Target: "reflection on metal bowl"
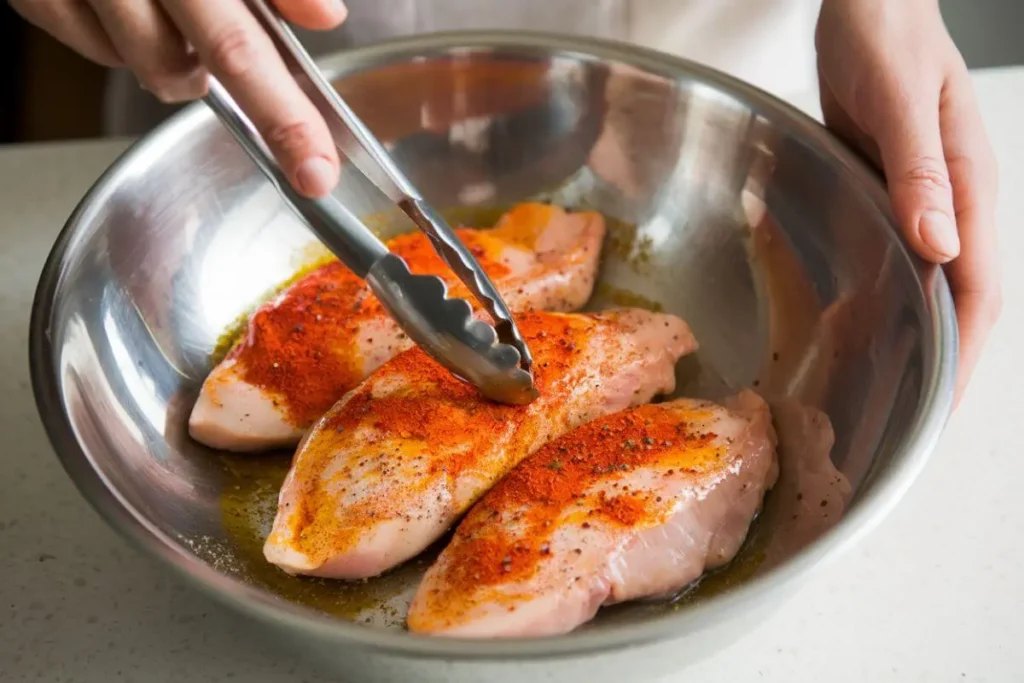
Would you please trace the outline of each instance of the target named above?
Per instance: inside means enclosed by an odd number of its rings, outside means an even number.
[[[311,238],[208,110],[194,105],[137,144],[98,181],[68,222],[42,275],[32,321],[31,363],[39,407],[58,454],[80,489],[114,526],[212,594],[253,616],[270,635],[352,680],[642,679],[675,669],[735,638],[792,590],[811,567],[839,551],[880,520],[903,494],[927,459],[949,411],[957,341],[951,300],[942,273],[917,264],[898,239],[879,178],[818,125],[759,91],[692,63],[622,45],[541,35],[468,33],[412,38],[337,55],[322,62],[339,88],[436,206],[460,207],[461,217],[534,196],[597,209],[614,220],[593,307],[640,301],[682,315],[703,345],[698,359],[680,364],[680,394],[716,396],[732,387],[755,386],[774,401],[782,445],[783,475],[738,562],[671,605],[659,601],[618,606],[571,635],[541,640],[474,642],[416,637],[400,629],[402,605],[423,566],[414,563],[367,586],[324,584],[285,577],[260,562],[259,539],[283,465],[273,458],[229,459],[189,441],[184,423],[217,341],[237,317],[311,258]],[[823,484],[834,514],[798,528],[790,524],[801,487]],[[365,216],[387,210],[383,199],[346,169],[338,193]],[[799,452],[819,453],[817,466],[801,471]]]

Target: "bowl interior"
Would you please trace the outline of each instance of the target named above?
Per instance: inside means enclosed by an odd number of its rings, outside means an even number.
[[[555,50],[547,39],[492,36],[474,41],[452,37],[387,45],[337,56],[325,62],[339,89],[430,199],[458,222],[489,223],[498,208],[530,197],[601,210],[613,222],[592,306],[653,305],[686,318],[703,346],[697,357],[680,362],[678,394],[719,396],[739,386],[755,386],[774,401],[782,443],[783,475],[738,561],[677,601],[632,604],[608,610],[568,642],[596,633],[626,634],[648,620],[685,624],[689,613],[774,580],[800,557],[816,558],[873,522],[897,498],[920,466],[947,412],[956,339],[942,275],[918,270],[892,230],[883,190],[876,177],[817,126],[755,90],[689,63],[606,44],[572,41]],[[400,628],[402,610],[424,562],[416,562],[370,584],[353,586],[287,578],[261,561],[260,546],[288,455],[229,457],[203,448],[186,437],[186,418],[219,340],[236,319],[319,252],[316,243],[209,112],[195,105],[132,149],[99,183],[72,218],[43,276],[34,324],[34,371],[44,417],[67,467],[89,497],[113,520],[202,583],[235,599],[306,620],[308,607],[387,629]],[[391,217],[381,196],[347,169],[339,194],[388,234],[411,227]],[[354,628],[340,623],[336,633],[356,638]]]

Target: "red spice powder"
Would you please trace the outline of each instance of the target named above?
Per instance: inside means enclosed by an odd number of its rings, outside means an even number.
[[[589,502],[581,500],[584,493],[599,481],[618,479],[636,467],[670,463],[676,471],[699,470],[708,465],[695,454],[718,438],[714,433],[695,433],[681,420],[679,412],[656,405],[645,405],[595,420],[551,442],[518,465],[485,495],[460,525],[448,550],[448,571],[445,594],[434,597],[440,601],[456,601],[472,594],[474,587],[525,579],[550,555],[548,546],[558,521],[569,507],[584,502],[580,511],[626,527],[646,524],[662,515],[670,503],[639,492],[623,492],[613,496],[602,495]],[[525,514],[514,536],[508,533],[504,515]]]
[[[648,502],[645,498],[641,498],[634,495],[623,494],[613,497],[603,497],[597,511],[624,526],[635,526],[648,515]]]
[[[260,308],[251,318],[247,334],[228,356],[237,362],[243,379],[275,396],[290,422],[306,428],[322,415],[342,396],[364,378],[362,350],[356,347],[360,331],[369,323],[381,325],[381,339],[390,339],[398,351],[408,347],[408,342],[363,281],[337,261],[321,267],[301,279],[275,300]],[[465,296],[464,287],[436,253],[423,233],[409,233],[389,242],[390,249],[405,259],[413,272],[438,274],[447,282],[453,296]],[[498,279],[508,274],[508,269],[499,259],[504,243],[478,230],[458,228],[457,233],[492,278]]]
[[[348,547],[370,522],[393,517],[408,506],[409,496],[434,485],[439,476],[457,481],[467,469],[479,473],[482,482],[490,471],[497,478],[529,454],[540,430],[555,428],[552,415],[564,410],[567,394],[578,387],[577,377],[595,372],[592,360],[597,343],[604,343],[621,328],[599,317],[542,313],[518,313],[516,321],[535,358],[535,382],[541,397],[526,406],[502,405],[483,398],[475,388],[457,379],[419,348],[407,350],[384,365],[339,408],[329,413],[308,442],[295,465],[295,481],[305,482],[306,488],[296,499],[292,528],[305,552],[313,557],[326,556]],[[322,486],[322,474],[328,465],[337,468],[337,480],[390,476],[392,468],[409,466],[409,458],[425,453],[418,477],[399,477],[394,488],[381,484],[378,495],[367,497],[339,512],[335,490]],[[396,376],[407,389],[373,397],[374,380],[383,381]],[[371,444],[351,436],[370,425],[382,435]],[[338,454],[358,453],[342,463]],[[495,444],[497,433],[505,434],[497,451]],[[414,442],[413,455],[400,450]]]

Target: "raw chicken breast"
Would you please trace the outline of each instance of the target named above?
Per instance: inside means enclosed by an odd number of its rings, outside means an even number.
[[[535,381],[541,396],[526,407],[502,405],[483,399],[474,388],[456,379],[417,347],[388,362],[324,416],[300,446],[280,495],[278,513],[264,550],[267,560],[292,573],[348,579],[372,577],[418,554],[436,539],[505,473],[537,448],[584,422],[646,401],[674,387],[674,366],[677,359],[697,346],[685,322],[673,316],[628,309],[598,314],[527,313],[516,317],[534,357]]]
[[[595,420],[546,445],[514,469],[472,509],[421,584],[409,611],[408,624],[411,631],[449,636],[482,638],[540,636],[566,633],[593,617],[601,605],[673,592],[734,557],[777,474],[774,434],[767,405],[753,392],[745,392],[731,401],[733,411],[708,402],[685,399],[639,407]]]
[[[299,280],[278,297],[255,312],[241,341],[206,379],[189,421],[191,437],[212,447],[236,451],[254,451],[295,445],[308,428],[346,393],[386,361],[412,345],[361,280],[336,261],[322,267]],[[570,213],[549,205],[528,203],[512,208],[492,230],[458,229],[459,236],[486,269],[512,311],[539,310],[570,311],[583,307],[592,292],[605,226],[602,216],[593,212]],[[439,274],[448,282],[452,295],[469,298],[469,293],[437,255],[423,233],[413,233],[391,240],[389,249],[405,258],[414,272]]]

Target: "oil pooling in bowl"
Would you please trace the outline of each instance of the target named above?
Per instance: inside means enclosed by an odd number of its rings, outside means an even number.
[[[435,547],[382,576],[354,582],[291,576],[265,560],[262,549],[276,513],[278,493],[290,465],[289,453],[259,455],[220,455],[225,479],[220,499],[221,519],[231,549],[233,572],[249,583],[286,600],[343,619],[390,628],[402,628],[407,606],[427,567],[434,561],[441,547]],[[609,619],[622,610],[677,610],[727,591],[753,577],[763,567],[775,534],[768,532],[766,518],[776,519],[777,495],[769,491],[766,512],[754,520],[745,543],[734,560],[724,568],[711,572],[676,594],[638,604],[625,604],[603,611]],[[609,233],[602,258],[637,271],[642,270],[649,245],[642,244],[635,226],[608,220]],[[600,278],[590,307],[627,306],[659,311],[664,307],[659,301],[616,287]],[[493,208],[445,212],[452,223],[479,225],[492,224],[503,211]],[[696,388],[694,363],[700,364],[699,359],[689,359],[689,364],[677,369],[677,397]],[[304,255],[308,258],[289,283],[332,258],[321,250]],[[238,339],[245,321],[225,334],[217,346],[223,353]],[[780,443],[780,459],[786,456]],[[268,297],[281,291],[277,287]]]

